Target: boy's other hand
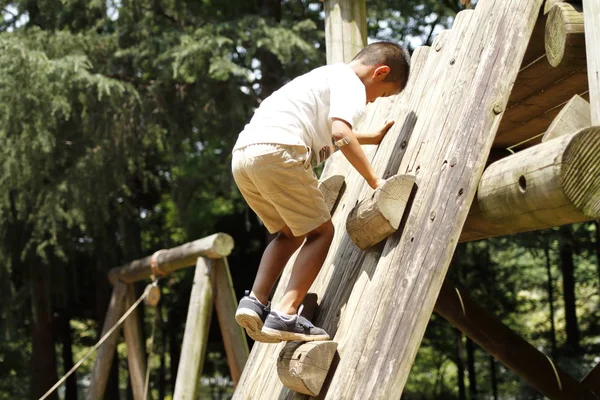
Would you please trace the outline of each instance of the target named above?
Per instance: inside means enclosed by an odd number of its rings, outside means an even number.
[[[385,179],[378,178],[373,181],[368,181],[369,187],[370,185],[372,189],[376,189],[380,187],[387,182],[386,181]]]
[[[376,133],[375,138],[376,143],[374,144],[379,144],[383,139],[387,133],[394,124],[394,123],[393,119],[392,121],[386,121],[386,122],[382,128]]]

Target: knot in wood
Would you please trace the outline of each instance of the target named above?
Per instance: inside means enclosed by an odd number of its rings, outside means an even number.
[[[494,114],[498,115],[502,113],[503,111],[503,107],[499,104],[495,104],[493,108],[493,110]]]
[[[430,216],[430,220],[433,221],[435,220],[436,215],[435,211],[431,211]]]
[[[406,141],[402,141],[401,145],[401,149],[405,149],[407,145],[407,142]]]
[[[451,58],[450,61],[450,65],[454,65],[455,63],[455,58]]]

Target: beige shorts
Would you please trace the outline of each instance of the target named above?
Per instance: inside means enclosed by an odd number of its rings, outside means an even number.
[[[253,144],[234,151],[232,159],[232,171],[237,186],[249,205],[263,222],[270,233],[278,232],[285,226],[289,227],[295,236],[303,236],[328,221],[331,217],[323,196],[318,187],[318,181],[310,165],[310,151],[307,147],[270,144]]]

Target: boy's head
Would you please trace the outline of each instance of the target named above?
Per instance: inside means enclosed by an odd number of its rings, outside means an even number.
[[[366,46],[357,54],[351,63],[355,71],[361,80],[365,85],[367,97],[367,102],[371,102],[380,97],[385,97],[399,93],[404,89],[408,81],[410,66],[410,57],[407,50],[391,42],[377,42]]]

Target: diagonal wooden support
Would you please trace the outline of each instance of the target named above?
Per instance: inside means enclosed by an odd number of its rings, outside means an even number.
[[[480,0],[475,11],[459,14],[450,33],[438,40],[433,48],[415,51],[413,75],[403,95],[381,102],[382,109],[368,123],[386,117],[382,107],[388,107],[396,122],[373,157],[372,163],[378,174],[385,178],[398,173],[412,173],[416,175],[418,189],[403,231],[395,233],[383,244],[362,253],[343,233],[345,219],[358,200],[369,197],[372,192],[354,170],[347,174],[348,189],[340,201],[333,218],[337,233],[324,266],[311,290],[319,294],[322,300],[320,313],[315,322],[325,328],[338,344],[339,360],[330,382],[319,396],[325,399],[395,399],[400,398],[472,200],[540,9],[542,0]],[[278,346],[259,345],[254,347],[235,394],[234,399],[293,398],[293,394],[282,387],[274,368]],[[289,264],[280,280],[274,302],[281,296],[289,278]],[[356,130],[369,130],[367,126],[358,126]],[[327,174],[335,172],[326,166]]]
[[[589,82],[589,91],[592,119],[592,125],[600,125],[600,3],[596,0],[583,0],[584,22],[585,37],[587,61],[588,78]]]
[[[511,370],[546,397],[557,400],[588,399],[598,399],[592,390],[596,390],[586,382],[581,383],[552,362],[549,358],[474,302],[467,294],[445,281],[435,306],[436,312]]]

